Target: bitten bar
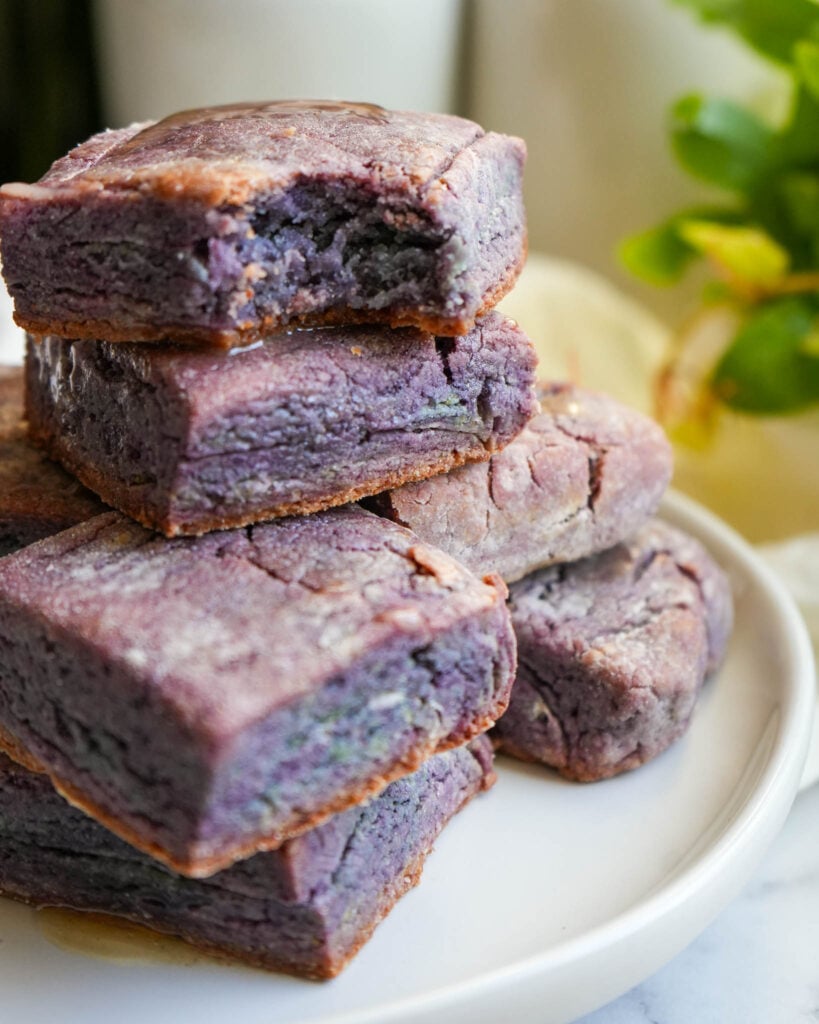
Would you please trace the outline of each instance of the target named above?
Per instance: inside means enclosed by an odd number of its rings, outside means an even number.
[[[634,538],[590,559],[541,570],[511,585],[509,603],[518,643],[519,663],[509,708],[494,730],[499,749],[516,757],[553,766],[568,778],[587,782],[637,767],[663,751],[686,730],[703,680],[718,667],[724,652],[732,622],[732,602],[728,579],[696,540],[657,520],[644,527]]]
[[[411,329],[344,327],[282,335],[229,355],[182,348],[69,341],[50,337],[29,344],[27,356],[27,410],[32,436],[109,504],[166,535],[193,534],[336,505],[472,461],[486,459],[518,434],[537,407],[533,386],[536,357],[530,341],[510,320],[492,311],[466,336],[446,340]]]
[[[0,754],[0,892],[39,906],[57,906],[118,915],[180,937],[219,956],[315,979],[335,976],[367,940],[398,899],[419,881],[423,863],[441,829],[460,808],[493,781],[491,744],[482,736],[470,744],[432,757],[414,773],[390,784],[378,798],[335,816],[317,828],[284,844],[279,850],[258,854],[203,881],[181,877],[133,848],[59,797],[45,775],[33,773]]]
[[[522,140],[484,131],[474,122],[448,115],[388,111],[370,104],[293,100],[189,110],[162,120],[98,134],[63,157],[34,185],[11,183],[0,188],[0,252],[17,322],[32,332],[114,340],[184,339],[223,347],[243,343],[288,325],[369,322],[418,327],[440,334],[463,334],[511,288],[524,262],[526,242],[521,182],[525,150]]]
[[[105,514],[0,561],[0,726],[48,772],[57,788],[103,824],[182,873],[203,877],[260,848],[271,848],[374,793],[442,750],[464,743],[493,724],[508,703],[516,650],[501,580],[480,581],[447,555],[419,541],[412,533],[352,505],[336,510],[193,539],[165,540],[116,513]]]

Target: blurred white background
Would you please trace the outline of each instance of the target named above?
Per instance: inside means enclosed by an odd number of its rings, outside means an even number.
[[[446,111],[456,107],[463,7],[459,0],[263,0],[96,0],[103,107],[111,125],[160,117],[185,108],[242,100],[281,98],[333,98],[372,101],[388,107]]]
[[[250,99],[326,97],[369,100],[393,108],[452,111],[473,117],[487,128],[524,136],[529,149],[526,194],[531,249],[578,261],[600,271],[662,313],[676,318],[695,289],[656,290],[640,285],[619,268],[613,251],[625,235],[650,225],[686,201],[703,194],[673,163],[663,128],[669,103],[683,92],[700,89],[769,106],[781,92],[779,79],[730,35],[701,27],[687,12],[663,0],[358,0],[95,0],[103,110],[109,127],[154,118],[188,107]]]
[[[686,203],[707,195],[673,161],[665,129],[668,108],[675,99],[691,90],[730,97],[770,110],[781,106],[785,80],[729,34],[698,24],[691,14],[667,0],[476,0],[470,7],[474,21],[471,30],[469,112],[483,126],[524,136],[529,150],[525,188],[531,248],[589,265],[672,319],[677,319],[695,293],[695,281],[686,289],[657,289],[639,284],[618,266],[615,251],[618,243],[631,233],[653,225]]]

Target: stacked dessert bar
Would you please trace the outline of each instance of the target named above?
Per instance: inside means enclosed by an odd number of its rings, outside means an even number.
[[[0,780],[0,889],[24,900],[120,913],[244,961],[318,978],[337,973],[419,873],[424,857],[451,815],[493,779],[489,729],[503,749],[582,779],[600,778],[637,765],[665,748],[686,726],[702,679],[719,663],[731,616],[726,581],[697,543],[650,519],[671,476],[668,444],[655,424],[608,399],[562,384],[534,393],[534,350],[520,328],[491,308],[512,285],[523,262],[522,144],[455,117],[388,112],[367,104],[281,102],[208,109],[96,136],[59,161],[39,183],[0,189],[0,246],[17,321],[30,331],[25,371],[26,414],[32,439],[115,511],[104,512],[75,484],[79,510],[25,534],[8,513],[20,550],[0,560]],[[41,509],[70,477],[42,482]]]

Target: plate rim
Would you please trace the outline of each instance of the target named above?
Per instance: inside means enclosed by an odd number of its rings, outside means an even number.
[[[705,894],[740,862],[743,868],[733,878],[734,885],[722,888],[728,897],[716,900],[693,928],[689,928],[675,950],[641,977],[646,978],[688,944],[738,894],[780,829],[797,794],[811,736],[816,695],[816,671],[809,633],[795,602],[782,583],[747,542],[732,527],[695,500],[670,487],[656,515],[685,530],[709,548],[712,541],[732,554],[732,564],[740,566],[777,612],[778,628],[782,630],[790,671],[780,681],[782,698],[776,723],[776,737],[759,778],[727,827],[689,864],[635,904],[583,934],[475,977],[438,987],[429,992],[362,1010],[304,1018],[301,1024],[411,1024],[416,1020],[434,1020],[449,1010],[464,1009],[466,1003],[484,998],[601,954],[651,928]],[[638,977],[625,982],[605,1000],[580,1011],[587,1014],[640,981]]]

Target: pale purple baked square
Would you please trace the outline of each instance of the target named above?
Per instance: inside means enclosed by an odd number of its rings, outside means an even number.
[[[259,848],[271,848],[383,788],[437,752],[461,744],[490,727],[506,707],[514,671],[515,644],[501,580],[478,580],[452,558],[418,540],[412,533],[352,505],[335,510],[202,537],[168,540],[110,512],[0,560],[0,727],[44,768],[61,791],[124,838],[189,875],[206,875]]]
[[[50,337],[29,344],[27,358],[27,406],[31,435],[109,504],[169,536],[190,534],[328,507],[487,457],[513,439],[537,408],[533,387],[536,357],[530,341],[509,319],[490,311],[465,337],[441,338],[416,330],[345,326],[275,336],[248,349],[214,353],[191,348],[67,340]]]
[[[672,474],[672,451],[663,431],[653,420],[609,397],[564,383],[545,386],[540,395],[542,409],[510,444],[483,463],[464,466],[443,475],[408,484],[365,501],[366,506],[411,529],[427,541],[447,551],[476,573],[496,572],[510,583],[546,565],[577,560],[611,547],[637,530],[656,510]]]
[[[728,579],[699,542],[665,523],[653,520],[632,538],[608,551],[578,562],[540,570],[510,586],[509,604],[518,641],[519,663],[509,708],[494,730],[502,752],[555,767],[568,778],[591,782],[645,764],[682,735],[690,721],[702,683],[718,667],[726,647],[732,623],[732,600]]]
[[[366,322],[416,326],[441,334],[462,334],[512,286],[523,264],[526,244],[521,182],[525,148],[521,140],[483,131],[476,123],[452,115],[388,111],[370,104],[282,100],[185,111],[157,123],[137,125],[96,135],[58,161],[36,185],[10,184],[0,189],[0,252],[18,323],[34,332],[113,340],[187,339],[226,347],[289,325]]]

